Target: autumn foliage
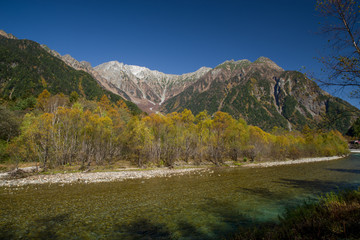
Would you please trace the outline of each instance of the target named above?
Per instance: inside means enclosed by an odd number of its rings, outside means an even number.
[[[185,110],[180,113],[175,112],[167,115],[155,114],[136,116],[131,115],[123,102],[113,103],[104,95],[99,102],[77,99],[70,101],[63,95],[50,96],[46,93],[39,95],[37,106],[38,110],[26,114],[21,125],[21,134],[8,144],[8,151],[13,159],[17,161],[37,161],[45,168],[76,164],[82,166],[111,164],[119,160],[126,160],[140,167],[153,166],[167,166],[171,167],[180,162],[194,164],[211,163],[217,165],[222,165],[231,160],[236,162],[293,159],[302,157],[327,156],[343,154],[347,153],[347,145],[340,133],[336,131],[324,132],[304,128],[303,132],[290,132],[276,128],[270,133],[265,132],[258,127],[250,126],[242,119],[236,120],[226,113],[217,111],[213,116],[209,116],[206,111],[194,116],[190,110]]]

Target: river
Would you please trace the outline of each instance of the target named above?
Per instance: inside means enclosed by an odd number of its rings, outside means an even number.
[[[99,183],[85,184],[81,183],[60,185],[56,184],[31,185],[18,188],[0,188],[0,239],[166,239],[217,239],[237,231],[239,226],[248,226],[268,221],[277,221],[280,213],[305,201],[313,201],[319,194],[344,189],[357,189],[360,185],[360,154],[353,154],[346,158],[330,161],[263,168],[222,168],[204,173],[194,173],[190,175],[147,179],[126,180],[121,182]]]

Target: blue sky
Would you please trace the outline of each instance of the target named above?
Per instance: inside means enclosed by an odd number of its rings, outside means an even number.
[[[180,74],[194,71],[203,66],[214,67],[226,60],[248,59],[254,61],[261,56],[268,57],[287,70],[299,70],[305,67],[305,71],[314,72],[318,77],[322,66],[315,58],[326,52],[326,38],[317,33],[321,19],[315,10],[315,0],[290,1],[286,0],[261,0],[243,1],[225,0],[219,1],[175,0],[159,1],[155,0],[111,1],[107,0],[97,1],[88,0],[56,1],[36,1],[0,0],[0,28],[18,37],[33,40],[46,45],[62,54],[69,54],[78,60],[86,60],[95,66],[107,61],[116,60],[129,64],[144,66],[167,73]],[[347,100],[345,92],[336,94]],[[358,100],[352,100],[351,104],[358,105]]]

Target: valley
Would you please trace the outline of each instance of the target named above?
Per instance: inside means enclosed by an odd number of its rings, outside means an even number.
[[[218,111],[228,112],[233,118],[242,118],[252,125],[258,126],[267,131],[275,127],[279,127],[289,130],[301,130],[306,125],[313,127],[320,125],[329,128],[335,128],[344,134],[359,115],[359,110],[348,103],[325,92],[313,81],[309,79],[302,73],[295,71],[286,71],[271,60],[265,57],[260,57],[253,63],[246,59],[237,61],[231,60],[220,64],[214,68],[203,67],[194,72],[180,75],[167,74],[144,67],[129,65],[115,61],[106,62],[95,67],[84,61],[80,62],[68,55],[62,56],[55,51],[43,46],[47,51],[75,69],[85,71],[94,77],[103,88],[136,104],[139,108],[148,113],[170,113],[175,111],[180,112],[187,108],[195,114],[205,110],[211,115]],[[344,116],[340,119],[336,118],[339,114]]]
[[[356,168],[357,154],[349,154],[346,132],[357,132],[359,110],[342,99],[334,97],[324,91],[313,81],[300,72],[284,70],[267,57],[259,57],[254,63],[248,60],[226,61],[213,68],[202,67],[194,72],[180,75],[167,74],[144,67],[124,64],[115,60],[92,67],[89,62],[76,60],[68,54],[62,55],[44,45],[0,31],[0,167],[0,194],[4,200],[1,211],[6,217],[0,220],[0,238],[71,238],[137,239],[145,236],[158,239],[217,239],[236,232],[240,228],[249,228],[262,224],[275,224],[278,214],[310,197],[316,202],[316,195],[339,189],[354,188],[359,185]],[[24,165],[33,167],[34,163],[39,171],[28,173],[18,168]]]

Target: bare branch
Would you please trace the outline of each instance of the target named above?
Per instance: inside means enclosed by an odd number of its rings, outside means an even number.
[[[329,78],[325,80],[318,80],[319,83],[324,86],[333,86],[341,89],[350,88],[353,90],[351,97],[356,97],[360,92],[360,91],[356,89],[360,89],[360,20],[360,5],[358,0],[317,0],[317,10],[323,17],[325,21],[321,29],[322,33],[329,36],[329,56],[318,59],[323,63],[327,70],[329,75]]]

